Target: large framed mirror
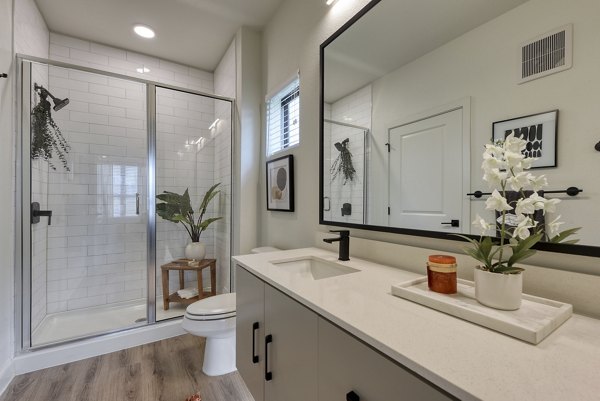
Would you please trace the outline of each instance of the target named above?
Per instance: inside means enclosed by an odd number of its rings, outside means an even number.
[[[539,243],[536,249],[600,257],[600,152],[596,149],[600,136],[600,85],[598,40],[600,36],[600,2],[587,0],[506,0],[495,2],[476,0],[374,0],[322,44],[320,50],[321,73],[320,224],[457,240],[452,234],[479,235],[470,225],[477,214],[494,221],[493,212],[485,209],[485,201],[489,188],[482,178],[482,151],[494,136],[494,129],[501,133],[531,127],[529,144],[532,155],[544,156],[544,163],[533,172],[546,175],[550,185],[543,196],[562,199],[558,209],[565,227],[580,227],[577,244]],[[545,224],[557,216],[548,213],[540,223]]]

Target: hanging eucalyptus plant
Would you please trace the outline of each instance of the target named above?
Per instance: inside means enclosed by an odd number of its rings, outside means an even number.
[[[356,174],[356,170],[354,168],[352,160],[352,155],[348,148],[349,140],[348,138],[341,142],[336,142],[334,145],[336,149],[340,152],[335,160],[331,166],[330,170],[330,174],[332,175],[331,181],[333,181],[341,174],[343,178],[343,185],[345,185],[348,181],[353,182],[355,178]]]
[[[47,161],[52,170],[57,170],[52,161],[53,156],[58,158],[66,171],[70,171],[67,162],[66,156],[70,150],[70,146],[62,134],[58,126],[51,116],[51,105],[45,96],[40,96],[40,102],[31,110],[31,128],[32,132],[31,155],[32,160],[40,158]]]

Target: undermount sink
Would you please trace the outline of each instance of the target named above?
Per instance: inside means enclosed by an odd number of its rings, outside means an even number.
[[[292,274],[311,279],[316,280],[348,274],[361,271],[351,267],[323,259],[311,256],[307,257],[290,260],[271,261],[271,263],[286,270]]]

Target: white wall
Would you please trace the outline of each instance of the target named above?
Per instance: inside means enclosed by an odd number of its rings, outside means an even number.
[[[260,167],[259,150],[261,131],[261,119],[260,106],[264,98],[261,94],[261,62],[260,58],[261,34],[247,27],[243,27],[236,33],[236,67],[237,71],[236,92],[236,130],[234,148],[234,223],[233,254],[246,254],[257,245],[257,234],[259,230],[259,218],[257,212],[261,207],[258,202],[260,190],[259,184],[259,174],[265,171]]]
[[[218,216],[223,216],[223,219],[215,223],[215,252],[219,265],[217,279],[217,285],[219,292],[230,292],[230,286],[231,225],[232,219],[231,211],[232,203],[232,187],[231,183],[232,173],[232,140],[231,136],[233,124],[232,117],[232,106],[226,102],[215,102],[215,116],[219,121],[214,133],[215,143],[215,160],[214,181],[222,183],[220,196],[218,202]],[[231,98],[236,98],[236,42],[233,40],[214,72],[214,88],[215,94]]]
[[[0,206],[5,211],[0,218],[0,224],[3,228],[0,232],[0,274],[2,278],[0,282],[0,321],[4,323],[0,324],[0,395],[4,391],[14,374],[12,363],[14,351],[14,244],[14,166],[12,162],[14,153],[13,122],[13,112],[14,100],[13,93],[15,69],[13,65],[13,17],[12,0],[0,0],[0,73],[7,73],[10,78],[0,78],[0,142],[5,145],[0,147],[0,185],[3,189],[0,193]]]
[[[300,110],[301,144],[290,152],[295,156],[296,180],[296,213],[267,212],[264,207],[265,194],[261,198],[260,240],[262,244],[269,244],[284,248],[294,248],[313,244],[314,231],[326,231],[329,227],[318,225],[318,174],[319,152],[318,148],[319,90],[319,45],[346,21],[368,3],[367,1],[339,1],[329,8],[317,0],[302,2],[287,0],[281,6],[268,24],[263,34],[263,95],[278,85],[299,68],[301,76],[301,105]],[[464,245],[458,242],[361,230],[351,230],[352,236],[417,246],[438,250],[459,252]],[[573,268],[578,270],[597,271],[597,258],[539,252],[535,257],[528,260],[533,264],[568,270]],[[264,178],[260,178],[260,193],[265,185]],[[593,143],[584,145],[589,149],[593,149]],[[552,18],[563,20],[560,14]],[[590,126],[585,131],[595,130]],[[564,3],[566,9],[571,4]]]
[[[312,244],[314,231],[326,229],[318,226],[319,153],[319,45],[340,27],[366,4],[367,0],[352,0],[339,1],[329,8],[322,0],[293,1],[287,0],[280,7],[264,29],[263,36],[263,85],[262,98],[285,81],[296,71],[300,70],[300,144],[284,154],[294,154],[295,182],[295,213],[266,211],[264,164],[266,160],[264,141],[260,148],[261,160],[261,168],[258,209],[261,213],[260,228],[260,241],[262,245],[271,245],[283,248],[295,248]]]
[[[471,189],[487,192],[489,188],[482,178],[481,162],[483,146],[490,141],[492,122],[551,110],[559,108],[558,147],[558,168],[532,170],[533,175],[545,174],[550,182],[549,190],[566,188],[572,186],[583,188],[584,192],[575,198],[560,196],[564,200],[557,208],[565,224],[562,228],[583,227],[577,235],[581,244],[600,246],[598,231],[600,220],[598,205],[600,197],[600,182],[594,176],[581,173],[597,163],[598,155],[593,146],[598,140],[598,124],[594,124],[598,103],[596,94],[600,91],[600,82],[596,71],[600,58],[597,51],[598,28],[596,16],[600,14],[600,3],[587,0],[578,0],[567,3],[559,0],[531,0],[374,82],[373,87],[374,108],[373,113],[373,159],[385,154],[384,143],[388,141],[388,129],[399,121],[408,122],[410,117],[444,105],[467,96],[471,97]],[[518,44],[567,23],[574,23],[574,57],[572,69],[520,85],[517,84]],[[371,175],[372,193],[387,194],[387,182],[376,179],[387,174],[387,156],[372,164]],[[478,213],[493,222],[492,213],[484,210],[484,200],[472,200],[471,205],[471,218],[462,226],[468,230],[468,224]],[[384,210],[388,203],[385,196],[377,196],[379,210]],[[550,221],[556,217],[550,214],[546,218]]]

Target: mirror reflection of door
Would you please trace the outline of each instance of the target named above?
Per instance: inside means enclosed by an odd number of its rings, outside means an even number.
[[[462,108],[398,126],[389,129],[389,213],[388,222],[389,226],[429,230],[459,232],[470,224],[462,216],[462,199],[464,199],[462,165],[462,147],[463,123]],[[461,227],[455,227],[449,224],[453,220],[458,220]]]

